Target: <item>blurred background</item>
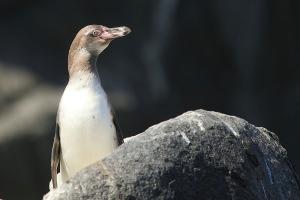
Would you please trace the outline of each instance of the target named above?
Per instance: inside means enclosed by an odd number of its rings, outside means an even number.
[[[113,41],[109,48],[102,53],[98,61],[98,69],[104,86],[118,115],[119,122],[126,136],[130,136],[141,132],[152,125],[190,110],[201,109],[212,110],[241,117],[258,126],[262,126],[278,134],[298,172],[300,171],[299,145],[300,133],[296,125],[299,121],[300,103],[300,32],[299,28],[300,12],[300,2],[295,0],[214,0],[155,0],[147,1],[133,0],[121,1],[113,0],[107,1],[99,0],[81,1],[67,0],[63,1],[11,0],[1,0],[0,5],[0,164],[0,199],[39,199],[47,192],[50,178],[50,153],[54,132],[56,111],[60,97],[68,80],[67,67],[67,53],[72,40],[79,29],[89,24],[101,24],[109,26],[127,25],[134,31],[124,38]]]

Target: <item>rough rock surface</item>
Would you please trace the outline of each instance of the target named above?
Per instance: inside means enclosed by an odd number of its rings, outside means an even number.
[[[220,199],[224,200],[231,199],[255,200],[286,199],[300,199],[299,180],[287,156],[287,152],[280,144],[276,135],[263,128],[256,127],[239,118],[218,113],[201,110],[187,112],[182,115],[151,127],[144,132],[130,139],[111,155],[99,162],[81,171],[67,183],[45,195],[44,199],[48,200],[61,199],[102,199],[125,199],[129,200],[140,199]]]

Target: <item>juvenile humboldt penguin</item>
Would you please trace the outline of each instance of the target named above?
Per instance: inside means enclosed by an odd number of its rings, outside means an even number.
[[[105,92],[102,87],[96,66],[96,62],[99,55],[110,43],[113,39],[124,36],[131,32],[128,27],[109,28],[101,25],[90,25],[83,28],[78,32],[69,49],[68,62],[69,81],[65,89],[59,104],[56,123],[56,128],[52,150],[51,161],[51,172],[53,188],[56,188],[60,182],[65,182],[76,173],[87,166],[101,159],[109,154],[121,144],[123,143],[123,139],[116,124]],[[58,182],[57,174],[60,163],[60,177]]]

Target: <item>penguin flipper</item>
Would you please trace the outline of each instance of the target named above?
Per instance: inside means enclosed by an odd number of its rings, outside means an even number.
[[[116,130],[116,134],[117,138],[116,138],[118,145],[119,146],[124,143],[123,133],[117,119],[116,114],[112,106],[110,104],[110,108],[113,122],[114,125]]]
[[[53,187],[54,189],[57,188],[57,181],[58,167],[60,160],[61,153],[60,140],[60,128],[58,123],[56,123],[55,134],[52,148],[51,159],[51,174]]]
[[[115,114],[114,113],[113,119],[113,123],[115,127],[116,130],[117,140],[119,146],[124,143],[123,135],[120,127],[116,118]]]

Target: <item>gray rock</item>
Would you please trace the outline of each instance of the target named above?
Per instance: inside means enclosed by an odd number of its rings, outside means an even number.
[[[83,170],[68,182],[44,196],[46,200],[62,199],[66,200],[77,199],[125,199],[129,200],[142,199],[183,199],[247,199],[251,200],[284,199],[300,199],[299,181],[295,172],[288,159],[286,150],[281,146],[276,135],[263,128],[258,128],[239,118],[218,113],[201,110],[187,112],[182,115],[151,127],[144,132],[131,138],[107,158]]]

